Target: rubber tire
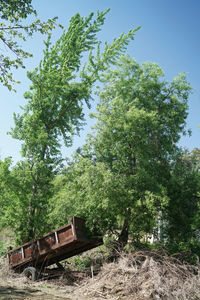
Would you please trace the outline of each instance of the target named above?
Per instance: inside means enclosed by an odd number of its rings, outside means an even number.
[[[37,270],[35,269],[37,268],[32,267],[28,267],[24,269],[23,274],[25,276],[31,280],[34,281],[36,281],[38,274]]]

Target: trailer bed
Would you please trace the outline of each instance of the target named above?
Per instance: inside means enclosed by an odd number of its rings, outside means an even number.
[[[19,272],[21,272],[27,267],[31,266],[36,267],[41,269],[68,258],[98,246],[103,243],[102,238],[95,237],[91,238],[87,237],[85,226],[85,220],[77,217],[72,217],[72,222],[49,233],[48,233],[37,239],[24,244],[16,248],[9,251],[8,254],[9,264],[11,268]]]

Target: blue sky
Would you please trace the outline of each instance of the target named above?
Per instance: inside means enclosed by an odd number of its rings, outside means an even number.
[[[92,11],[111,9],[107,16],[104,26],[99,34],[99,38],[104,42],[106,41],[111,42],[113,38],[117,37],[123,32],[127,33],[129,29],[141,26],[141,29],[136,33],[135,40],[130,43],[127,49],[128,54],[140,63],[149,61],[158,63],[165,73],[166,79],[170,80],[181,72],[186,72],[188,80],[193,88],[194,91],[189,100],[189,113],[187,123],[187,127],[192,130],[192,137],[183,137],[180,142],[180,146],[189,148],[191,150],[196,147],[200,147],[200,130],[198,126],[200,123],[199,111],[200,107],[200,86],[199,82],[200,78],[200,0],[128,0],[124,1],[116,0],[103,0],[99,1],[91,0],[33,0],[33,5],[36,9],[40,18],[44,20],[54,16],[58,16],[58,20],[67,29],[71,17],[78,12],[83,16],[87,16]],[[20,105],[24,105],[23,93],[28,89],[30,83],[26,76],[26,70],[32,70],[38,65],[42,55],[44,36],[36,34],[28,40],[24,47],[33,53],[33,58],[26,60],[27,69],[14,72],[15,78],[21,81],[21,84],[17,86],[17,93],[10,92],[4,87],[0,85],[1,99],[0,122],[0,158],[3,159],[8,156],[12,156],[15,163],[20,157],[20,143],[6,134],[13,125],[13,112],[20,112]],[[63,156],[70,156],[77,147],[83,145],[85,140],[86,135],[93,123],[89,119],[86,110],[87,124],[79,137],[75,137],[73,147],[70,149],[63,148]],[[53,33],[53,40],[57,39],[61,33],[61,29],[56,29]],[[95,106],[98,100],[96,97],[91,109],[95,111]]]

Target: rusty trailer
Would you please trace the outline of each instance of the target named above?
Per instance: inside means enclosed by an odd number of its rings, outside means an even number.
[[[86,231],[85,224],[85,220],[77,217],[72,217],[71,223],[70,223],[44,235],[36,240],[28,242],[14,249],[10,249],[8,253],[9,264],[11,268],[20,273],[22,272],[26,275],[31,277],[33,281],[37,278],[36,273],[42,273],[49,266],[55,264],[61,269],[61,266],[59,262],[63,260],[71,257],[93,248],[97,247],[103,243],[102,238],[95,236],[88,238]]]

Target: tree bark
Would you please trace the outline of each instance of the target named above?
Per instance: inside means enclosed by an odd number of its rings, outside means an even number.
[[[124,221],[121,232],[118,238],[118,239],[117,243],[118,241],[119,248],[123,249],[128,242],[129,230],[129,220],[131,211],[130,208],[127,208],[126,211],[126,213]]]

